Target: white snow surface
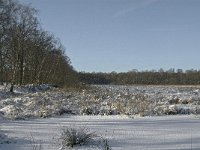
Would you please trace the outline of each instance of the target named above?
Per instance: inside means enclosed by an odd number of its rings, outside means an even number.
[[[15,87],[13,93],[9,92],[9,88],[4,86],[0,86],[0,150],[57,150],[61,148],[61,140],[59,139],[62,129],[67,127],[74,128],[86,128],[96,133],[97,137],[85,146],[80,146],[73,148],[79,150],[103,150],[99,143],[102,138],[107,138],[112,150],[194,150],[200,150],[200,87],[198,86],[102,86],[94,86],[94,90],[88,91],[84,90],[79,92],[54,89],[48,90],[50,86],[46,85],[35,86],[30,85],[22,87]],[[137,117],[138,113],[138,107],[143,105],[145,106],[144,111],[146,117]],[[138,100],[146,99],[139,103],[137,98],[138,94],[145,95]],[[115,114],[121,114],[119,115],[102,116],[109,114],[110,110]],[[80,114],[91,114],[91,116],[80,116]],[[42,119],[36,119],[36,118],[45,117]],[[181,114],[191,114],[189,115],[179,115]],[[173,115],[168,116],[168,114],[177,114]],[[41,144],[42,148],[38,148]],[[76,114],[76,116],[69,114]]]
[[[1,128],[14,142],[7,144],[1,144],[0,147],[1,150],[33,150],[33,145],[41,143],[43,150],[58,150],[61,146],[59,138],[62,129],[66,127],[80,128],[84,127],[88,129],[93,132],[94,131],[97,135],[108,139],[109,143],[113,150],[182,150],[200,150],[200,120],[197,116],[191,115],[183,115],[159,117],[153,117],[133,118],[129,118],[125,116],[65,116],[54,118],[37,119],[21,121],[15,121],[1,120]],[[78,146],[72,149],[83,150],[94,150],[102,148],[97,144],[100,138],[98,137],[94,141],[83,146]]]

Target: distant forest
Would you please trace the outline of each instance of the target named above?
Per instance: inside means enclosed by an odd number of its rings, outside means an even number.
[[[193,69],[184,71],[181,69],[176,69],[178,70],[172,69],[168,69],[170,70],[165,71],[161,69],[157,71],[156,70],[146,71],[139,71],[135,70],[127,72],[118,73],[114,72],[108,73],[89,73],[81,72],[78,74],[79,80],[80,81],[85,84],[106,84],[125,85],[132,85],[136,84],[149,85],[199,85],[200,83],[200,70],[195,70]]]

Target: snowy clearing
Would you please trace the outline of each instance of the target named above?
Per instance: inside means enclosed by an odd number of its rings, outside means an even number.
[[[23,87],[15,87],[14,92],[10,92],[4,86],[0,86],[0,150],[57,150],[61,148],[61,139],[59,139],[61,132],[65,127],[78,129],[83,128],[89,129],[91,132],[95,132],[97,136],[91,142],[84,146],[75,147],[74,149],[87,150],[94,149],[103,150],[100,142],[104,139],[108,139],[109,144],[113,150],[165,150],[175,150],[179,149],[186,150],[200,150],[200,118],[198,117],[200,113],[200,86],[104,86],[93,86],[87,90],[77,91],[68,91],[60,89],[56,89],[47,85],[40,85],[38,86],[28,85]]]
[[[114,150],[162,150],[160,149],[167,150],[199,150],[200,148],[200,120],[198,117],[191,115],[187,116],[174,116],[156,117],[152,117],[136,118],[132,119],[125,116],[65,116],[57,118],[39,119],[24,121],[7,121],[3,120],[1,123],[1,128],[5,133],[9,135],[9,138],[16,142],[9,144],[1,144],[0,149],[5,150],[29,150],[33,149],[33,145],[41,143],[44,150],[55,150],[61,147],[60,141],[58,140],[62,129],[65,127],[85,127],[91,130],[96,132],[96,134],[105,138],[108,138],[109,144],[112,148]],[[75,147],[74,149],[86,150],[91,149],[102,149],[99,145],[97,146],[98,141],[98,137],[97,140],[87,145],[83,146]]]

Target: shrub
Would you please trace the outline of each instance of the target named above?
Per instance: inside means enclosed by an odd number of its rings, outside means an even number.
[[[110,146],[107,138],[103,139],[102,140],[102,150],[112,150]]]
[[[79,145],[83,145],[90,141],[94,136],[95,138],[95,136],[94,132],[89,132],[87,129],[83,128],[79,129],[71,128],[66,128],[68,129],[64,129],[61,134],[62,146],[65,147],[73,147]]]
[[[94,114],[92,108],[88,107],[84,107],[86,108],[83,108],[81,114],[90,115]]]
[[[10,139],[7,137],[8,136],[4,134],[0,128],[0,144],[7,144],[11,143]]]

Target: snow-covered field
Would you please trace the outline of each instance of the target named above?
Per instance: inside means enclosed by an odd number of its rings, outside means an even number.
[[[13,142],[9,144],[1,144],[0,147],[1,150],[32,150],[35,143],[41,143],[44,150],[55,150],[59,149],[61,145],[58,139],[62,129],[65,127],[84,127],[96,132],[96,134],[105,138],[108,138],[109,144],[113,150],[200,150],[200,119],[192,115],[187,116],[174,116],[156,117],[152,117],[136,118],[132,119],[125,116],[63,116],[63,117],[39,119],[24,121],[5,121],[5,120],[1,122],[1,128],[9,137]],[[87,150],[98,149],[102,148],[97,144],[99,137],[94,142],[84,146],[76,147],[73,149]]]
[[[61,146],[61,140],[59,139],[62,129],[66,127],[86,128],[96,133],[97,137],[92,142],[85,146],[77,147],[74,149],[103,149],[100,144],[101,138],[107,138],[113,150],[146,150],[159,150],[163,149],[168,150],[175,150],[179,149],[186,150],[200,150],[200,118],[198,117],[200,113],[200,86],[108,86],[104,85],[100,86],[93,86],[85,90],[77,91],[69,91],[54,88],[47,85],[40,85],[38,86],[29,85],[22,87],[15,87],[13,93],[9,92],[9,87],[0,86],[0,150],[49,150],[47,149],[58,150]],[[38,148],[41,144],[42,148]]]
[[[116,114],[134,115],[138,114],[142,116],[158,116],[162,115],[183,114],[200,114],[200,86],[104,86],[93,86],[87,90],[77,91],[69,91],[58,89],[52,88],[47,85],[34,86],[30,86],[20,87],[16,87],[13,94],[9,92],[0,87],[0,115],[2,114],[5,118],[19,119],[23,120],[28,118],[49,117],[61,115],[66,113],[80,115],[84,114],[89,115],[118,115]]]

